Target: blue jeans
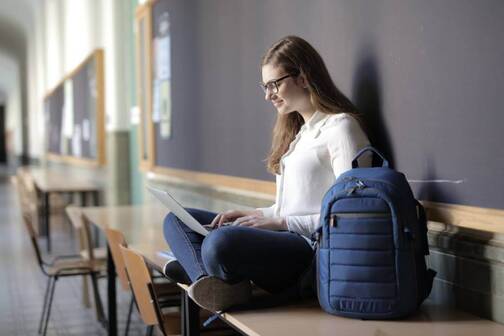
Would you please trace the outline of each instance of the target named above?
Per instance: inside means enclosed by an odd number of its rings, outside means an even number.
[[[277,293],[296,284],[297,280],[310,266],[314,255],[314,251],[308,242],[298,234],[286,231],[275,231],[246,227],[223,227],[212,231],[205,237],[193,231],[179,220],[176,216],[171,213],[164,220],[164,235],[172,251],[193,282],[202,277],[208,275],[216,276],[229,283],[236,283],[246,279],[250,280],[263,289],[272,293]],[[209,224],[217,214],[203,210],[187,208],[187,211],[199,222],[203,224]]]

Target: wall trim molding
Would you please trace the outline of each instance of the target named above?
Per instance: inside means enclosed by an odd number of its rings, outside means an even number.
[[[426,201],[421,202],[425,206],[429,223],[429,231],[451,235],[466,236],[478,240],[488,242],[492,241],[498,245],[504,246],[504,210]],[[185,185],[193,188],[198,187],[228,194],[233,193],[246,197],[260,198],[271,201],[275,201],[275,182],[217,174],[178,169],[156,167],[147,173],[147,180],[176,183],[181,186]]]
[[[496,246],[504,247],[504,210],[441,203],[423,201],[429,221],[429,231],[448,236],[455,236]]]
[[[275,182],[225,175],[185,170],[161,167],[154,167],[147,175],[148,179],[153,179],[169,181],[173,182],[176,181],[180,183],[194,186],[195,184],[215,190],[230,191],[244,196],[252,194],[270,200],[274,200],[275,196],[276,188]]]

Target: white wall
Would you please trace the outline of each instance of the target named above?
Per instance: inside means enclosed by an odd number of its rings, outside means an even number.
[[[128,31],[128,26],[129,22],[127,20],[130,1],[122,0],[102,0],[103,30],[103,45],[105,49],[105,70],[106,92],[106,110],[107,116],[106,127],[107,131],[113,131],[129,129],[129,86],[130,76],[127,75],[130,70],[128,66],[129,52],[127,40],[129,38]]]
[[[40,158],[44,155],[45,142],[40,140],[45,139],[44,130],[43,106],[42,102],[45,94],[45,51],[44,31],[45,32],[43,9],[43,2],[37,2],[34,8],[33,23],[30,28],[30,32],[28,36],[28,43],[27,58],[28,62],[27,69],[28,101],[28,112],[29,134],[29,155],[33,158]]]
[[[43,15],[45,19],[44,22],[45,29],[44,34],[44,39],[45,57],[44,61],[45,75],[45,90],[47,91],[56,86],[64,75],[64,57],[63,52],[64,48],[62,10],[62,0],[46,0],[45,3],[44,13]]]
[[[45,13],[46,72],[46,92],[56,86],[64,76],[73,70],[90,54],[97,48],[104,49],[105,59],[106,127],[108,131],[128,129],[129,125],[127,102],[127,50],[123,49],[123,41],[128,32],[124,27],[129,1],[119,0],[46,0]]]
[[[37,158],[43,157],[45,136],[43,112],[43,100],[46,93],[60,83],[64,76],[73,70],[89,55],[97,48],[103,48],[105,53],[106,126],[108,131],[129,129],[129,92],[128,87],[130,79],[127,59],[131,56],[124,41],[128,36],[128,24],[133,24],[125,20],[131,1],[119,0],[2,0],[2,9],[0,19],[11,21],[22,28],[27,39],[26,44],[26,91],[29,131],[29,156]],[[15,141],[13,147],[14,154],[18,155],[22,153],[21,132],[21,99],[19,70],[21,65],[20,60],[13,58],[12,52],[0,50],[0,90],[7,95],[7,128],[15,134]],[[1,30],[0,34],[10,34]]]

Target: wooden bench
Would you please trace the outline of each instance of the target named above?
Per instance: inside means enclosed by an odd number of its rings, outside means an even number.
[[[504,326],[489,320],[482,319],[474,315],[428,302],[424,303],[418,313],[405,320],[393,321],[365,321],[334,316],[326,313],[321,309],[317,302],[312,300],[273,308],[263,308],[222,314],[222,320],[229,324],[244,334],[258,336],[279,336],[283,335],[294,336],[322,336],[347,335],[358,336],[371,335],[376,336],[395,335],[399,336],[452,335],[456,336],[482,335],[486,336],[495,335],[504,336]],[[166,260],[151,245],[142,243],[131,247],[143,255],[149,264],[162,272]]]
[[[276,336],[283,335],[323,336],[328,335],[350,335],[354,336],[369,335],[379,336],[392,335],[422,336],[427,335],[479,335],[483,336],[504,335],[504,325],[480,318],[461,311],[429,303],[424,304],[418,313],[406,320],[394,321],[366,321],[344,318],[330,315],[322,311],[316,301],[312,301],[277,307],[226,313],[222,315],[222,320],[246,335]],[[82,208],[83,214],[93,223],[101,228],[112,227],[123,232],[131,248],[141,253],[150,265],[160,271],[164,268],[165,260],[158,252],[169,249],[162,234],[162,220],[166,213],[166,209],[150,206],[121,206],[119,207],[108,207]],[[193,315],[198,311],[187,296],[183,314],[190,315],[185,318],[189,326],[183,326],[184,335],[197,335],[200,331],[190,327],[191,321],[197,319]],[[110,279],[115,281],[115,274]]]

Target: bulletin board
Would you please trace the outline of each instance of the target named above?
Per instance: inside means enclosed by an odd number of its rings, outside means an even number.
[[[171,169],[184,169],[197,167],[198,156],[198,135],[194,128],[193,120],[199,116],[195,94],[198,88],[196,80],[197,70],[194,66],[197,56],[194,51],[196,31],[194,26],[185,24],[194,19],[193,1],[184,1],[152,0],[138,7],[136,16],[137,38],[136,49],[138,77],[137,89],[140,112],[140,137],[139,141],[141,160],[140,169],[145,170],[166,172]],[[177,49],[171,48],[177,43]],[[174,81],[175,75],[180,80]]]
[[[46,148],[47,158],[51,160],[95,166],[105,165],[104,88],[104,71],[103,50],[96,50],[81,63],[75,70],[70,73],[52,90],[45,96],[44,105],[46,140]]]

